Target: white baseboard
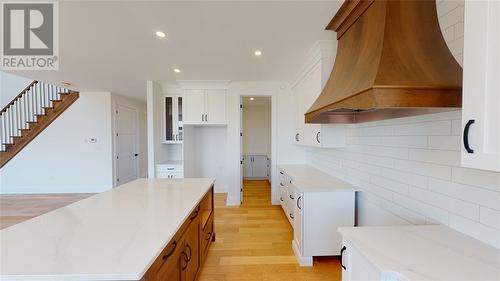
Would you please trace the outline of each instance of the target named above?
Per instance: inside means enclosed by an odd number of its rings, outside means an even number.
[[[295,242],[295,240],[292,240],[292,248],[296,258],[298,262],[301,267],[312,267],[313,265],[313,257],[309,257],[301,256],[301,254]]]

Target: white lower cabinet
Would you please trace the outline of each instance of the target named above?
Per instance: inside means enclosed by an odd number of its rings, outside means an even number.
[[[343,243],[341,259],[342,273],[342,281],[361,281],[382,280],[382,275],[380,271],[376,268],[357,250],[344,240]]]
[[[280,202],[287,217],[293,228],[294,237],[292,243],[292,247],[299,263],[302,266],[312,266],[314,256],[337,256],[341,254],[342,242],[342,238],[336,228],[346,226],[354,226],[355,220],[355,188],[336,187],[334,182],[325,177],[325,185],[332,184],[331,188],[317,188],[313,185],[309,186],[308,183],[312,179],[296,179],[287,173],[283,168],[280,172]],[[317,177],[314,181],[319,182]],[[341,182],[337,178],[336,182]]]
[[[159,164],[157,165],[156,166],[156,178],[184,178],[183,167],[182,165],[170,164]]]
[[[269,178],[268,169],[268,162],[269,158],[265,155],[244,155],[243,160],[244,178],[265,179]]]

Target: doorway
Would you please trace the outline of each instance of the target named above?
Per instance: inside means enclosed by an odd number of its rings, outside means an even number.
[[[138,114],[137,109],[130,107],[117,104],[115,110],[115,158],[116,172],[114,186],[120,185],[136,179],[138,178],[139,165],[138,156],[138,134],[137,130],[138,126],[137,122],[138,118]]]
[[[272,124],[272,100],[270,96],[241,96],[240,125],[241,130],[240,134],[241,178],[241,203],[243,203],[244,193],[248,192],[252,192],[252,188],[260,181],[259,187],[264,183],[270,188],[271,176]]]

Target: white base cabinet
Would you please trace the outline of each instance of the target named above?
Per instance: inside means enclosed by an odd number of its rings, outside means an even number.
[[[265,155],[243,155],[243,164],[244,178],[249,179],[265,179],[269,178],[269,158]]]
[[[355,189],[346,183],[342,182],[342,186],[336,186],[338,179],[333,180],[316,170],[315,172],[304,171],[304,174],[310,174],[314,179],[301,178],[298,174],[288,174],[286,168],[281,168],[280,173],[280,202],[283,209],[294,230],[292,247],[300,266],[312,266],[314,256],[336,256],[341,254],[342,244],[342,238],[336,228],[344,226],[355,226]],[[319,183],[321,187],[317,188]]]
[[[358,250],[351,246],[348,242],[344,241],[343,243],[341,259],[342,275],[342,281],[363,281],[378,280],[382,280],[382,273],[369,262]]]
[[[182,164],[172,163],[168,163],[166,164],[157,164],[156,167],[156,178],[184,178],[184,175],[183,168]]]

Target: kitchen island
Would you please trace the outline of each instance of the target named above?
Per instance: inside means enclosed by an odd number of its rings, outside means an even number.
[[[199,269],[204,261],[209,244],[216,238],[213,229],[213,189],[214,179],[208,178],[198,179],[140,179],[7,228],[0,231],[0,280],[139,280],[143,281],[156,280],[195,280]]]

